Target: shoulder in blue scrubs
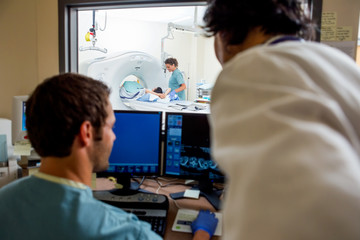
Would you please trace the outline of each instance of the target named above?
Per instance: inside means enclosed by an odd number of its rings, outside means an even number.
[[[169,80],[169,89],[170,87],[173,91],[174,90],[178,88],[183,84],[185,83],[183,76],[179,69],[177,69],[173,71],[172,75]],[[180,100],[185,100],[185,92],[184,90],[182,91],[177,93],[178,96]]]
[[[3,220],[0,228],[5,230],[0,232],[0,239],[52,239],[56,240],[67,239],[105,239],[110,240],[115,239],[142,240],[161,240],[162,238],[151,230],[151,226],[147,223],[139,220],[135,215],[127,213],[119,208],[114,207],[99,201],[93,198],[91,189],[87,186],[73,181],[45,174],[39,172],[29,177],[20,179],[9,184],[0,189],[0,214]]]

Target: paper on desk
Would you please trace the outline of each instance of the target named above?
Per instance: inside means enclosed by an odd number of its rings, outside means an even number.
[[[189,198],[191,198],[198,199],[200,194],[200,190],[195,190],[187,189],[186,191],[185,189],[184,196],[184,197]]]
[[[31,144],[29,140],[23,140],[15,142],[14,151],[14,155],[29,156],[31,155]]]
[[[0,134],[0,162],[6,162],[8,161],[7,144],[6,135],[2,134],[1,136]]]
[[[179,209],[178,211],[172,227],[172,231],[185,232],[191,233],[192,232],[191,228],[191,224],[196,218],[199,212],[200,211],[195,210],[185,209]],[[215,213],[215,214],[219,221],[215,232],[214,235],[219,236],[223,235],[222,234],[222,213],[216,212]]]

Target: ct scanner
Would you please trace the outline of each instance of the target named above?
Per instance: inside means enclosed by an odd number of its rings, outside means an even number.
[[[118,53],[104,57],[92,59],[84,61],[79,64],[79,73],[86,75],[95,79],[100,80],[107,84],[111,89],[110,100],[113,106],[113,109],[119,110],[124,109],[129,109],[122,101],[119,95],[119,89],[124,79],[132,75],[136,76],[139,80],[140,84],[145,88],[152,89],[156,87],[167,88],[167,81],[164,70],[158,60],[157,60],[152,56],[146,53],[138,51],[127,51]]]

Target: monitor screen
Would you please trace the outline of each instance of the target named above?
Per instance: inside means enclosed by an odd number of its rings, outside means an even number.
[[[26,126],[26,102],[28,98],[28,96],[15,96],[13,97],[12,110],[12,141],[14,145],[16,142],[28,139],[27,135]]]
[[[161,130],[162,112],[132,111],[125,111],[115,110],[114,112],[116,120],[113,130],[116,136],[111,154],[109,158],[109,169],[105,172],[112,173],[138,175],[158,175],[160,170],[161,152]]]
[[[27,130],[26,127],[26,102],[22,102],[22,129],[21,127],[22,131],[26,131]]]
[[[214,182],[224,182],[224,176],[219,169],[211,157],[210,140],[210,130],[208,120],[208,114],[182,113],[166,113],[165,136],[166,141],[164,153],[165,151],[165,175],[172,176],[176,176],[180,178],[197,179],[207,178]]]

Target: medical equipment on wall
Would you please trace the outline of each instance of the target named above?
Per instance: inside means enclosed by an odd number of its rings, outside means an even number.
[[[195,7],[194,12],[194,21],[192,25],[193,26],[190,26],[178,24],[171,22],[168,23],[167,31],[167,35],[162,38],[161,41],[161,58],[162,66],[164,70],[164,72],[166,72],[166,68],[164,62],[167,58],[171,57],[171,54],[165,52],[164,48],[164,44],[166,39],[170,40],[174,40],[173,30],[190,32],[195,34],[195,37],[199,35],[200,34],[204,33],[204,30],[199,26],[197,22],[198,14],[198,9],[199,8]]]
[[[105,21],[104,26],[102,29],[100,26],[100,29],[98,23],[96,20],[96,12],[97,11],[93,10],[93,21],[92,26],[89,30],[85,35],[85,40],[88,42],[90,42],[91,40],[92,46],[86,46],[88,47],[81,46],[79,47],[79,51],[94,50],[99,51],[105,53],[107,53],[107,49],[98,47],[95,46],[97,41],[96,32],[98,30],[104,31],[106,29],[107,17],[107,12],[105,12]]]
[[[104,57],[84,61],[79,64],[79,73],[83,74],[102,81],[106,83],[112,90],[110,97],[110,100],[113,106],[113,109],[119,110],[124,109],[129,109],[122,101],[119,96],[119,89],[124,79],[132,75],[136,77],[141,85],[145,88],[150,89],[157,87],[166,88],[167,86],[167,81],[161,65],[157,59],[147,53],[138,51],[129,51],[125,52],[121,52]]]
[[[211,92],[214,84],[212,83],[207,83],[204,81],[205,82],[197,83],[196,86],[196,99],[201,100],[206,100],[210,101],[211,96]]]
[[[164,44],[166,39],[171,40],[175,39],[174,38],[173,34],[173,30],[185,31],[195,33],[195,37],[203,31],[197,26],[197,27],[182,26],[182,25],[175,24],[171,22],[169,24],[168,22],[167,35],[161,39],[161,55],[163,66],[164,71],[166,71],[166,68],[164,62],[167,58],[171,57],[171,54],[165,52],[164,48]]]

